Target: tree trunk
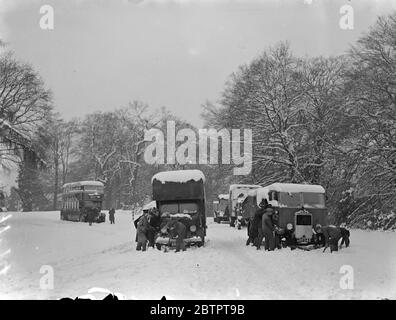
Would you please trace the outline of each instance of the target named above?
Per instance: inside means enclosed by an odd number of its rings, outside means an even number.
[[[59,184],[59,160],[57,155],[56,154],[54,161],[54,168],[55,172],[54,181],[53,200],[53,210],[57,210],[57,203]]]

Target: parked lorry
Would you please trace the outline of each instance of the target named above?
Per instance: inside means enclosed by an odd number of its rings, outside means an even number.
[[[199,170],[179,170],[175,171],[167,171],[158,173],[152,177],[153,199],[160,214],[161,226],[155,241],[157,248],[164,246],[174,246],[176,241],[164,226],[172,219],[182,222],[186,227],[186,233],[184,241],[186,245],[190,245],[203,246],[205,242],[206,230],[205,193],[205,175]]]
[[[314,227],[319,225],[322,226],[327,225],[328,213],[325,203],[325,189],[319,185],[301,184],[275,183],[258,189],[249,195],[246,204],[247,213],[252,220],[261,202],[265,199],[274,209],[273,219],[277,228],[277,234],[282,240],[294,245],[304,245],[317,244],[318,239],[314,231]]]
[[[228,205],[230,212],[230,226],[232,227],[244,225],[244,222],[242,218],[242,204],[248,193],[250,189],[251,190],[257,189],[261,187],[260,185],[235,184],[229,186],[229,201],[228,199],[229,205]]]

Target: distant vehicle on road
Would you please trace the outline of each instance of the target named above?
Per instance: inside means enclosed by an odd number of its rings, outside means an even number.
[[[249,190],[257,189],[261,187],[260,185],[235,184],[229,186],[229,201],[228,199],[229,204],[228,206],[230,210],[230,227],[240,226],[243,224],[242,217],[242,202],[247,196]]]
[[[228,205],[229,195],[227,194],[219,194],[216,199],[213,203],[213,212],[214,222],[218,223],[225,222],[229,222],[230,220],[230,211]]]
[[[101,213],[104,194],[104,184],[98,181],[79,181],[77,182],[67,183],[62,186],[62,206],[60,216],[61,220],[88,222],[89,214],[93,215],[93,222],[105,222],[105,214]]]

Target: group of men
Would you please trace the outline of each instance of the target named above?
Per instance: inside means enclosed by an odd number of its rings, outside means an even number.
[[[296,249],[296,243],[294,243],[291,230],[281,230],[278,226],[278,216],[266,199],[263,199],[255,213],[254,217],[248,223],[248,238],[246,245],[253,244],[259,251],[264,239],[264,244],[265,250],[272,251],[276,248],[281,249],[282,247],[281,237],[285,239],[285,245],[290,247],[292,249]],[[350,243],[350,232],[345,228],[333,226],[323,226],[317,225],[314,229],[318,244],[324,247],[323,253],[328,248],[330,248],[330,252],[338,251],[338,243],[341,238],[340,249],[344,244],[347,248]]]
[[[264,238],[264,244],[265,250],[271,251],[280,245],[275,241],[275,223],[273,215],[274,211],[272,207],[265,198],[260,204],[258,209],[255,213],[253,219],[248,222],[247,231],[248,229],[248,239],[245,245],[249,245],[252,243],[259,251]]]
[[[158,209],[155,208],[144,214],[135,221],[136,233],[136,240],[137,244],[136,249],[138,251],[146,251],[147,246],[154,248],[156,235],[160,233],[164,234],[168,234],[171,238],[176,238],[176,252],[182,251],[186,251],[184,240],[186,236],[186,226],[181,222],[177,220],[173,219],[165,220],[167,219],[161,219]]]

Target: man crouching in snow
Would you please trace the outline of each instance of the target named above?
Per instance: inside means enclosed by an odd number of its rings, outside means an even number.
[[[323,234],[323,235],[325,242],[325,246],[323,251],[324,253],[329,246],[330,246],[330,251],[332,252],[334,251],[338,251],[338,242],[342,237],[342,241],[340,245],[340,250],[345,242],[346,247],[349,247],[350,242],[349,238],[350,236],[350,232],[346,229],[341,227],[329,226],[317,226],[317,228],[316,232],[319,233]]]
[[[186,236],[186,227],[182,222],[175,220],[170,220],[167,225],[168,230],[172,237],[176,237],[176,251],[174,252],[178,252],[182,249],[184,251],[186,250],[184,240]]]

